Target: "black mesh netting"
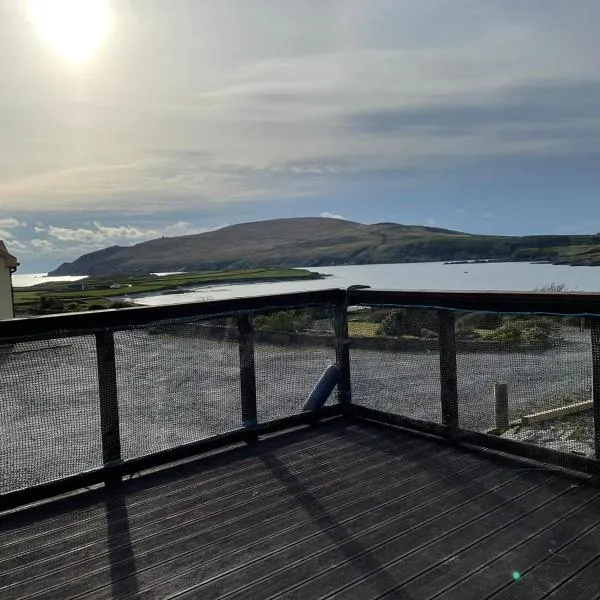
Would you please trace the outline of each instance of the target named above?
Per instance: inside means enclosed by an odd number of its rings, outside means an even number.
[[[514,315],[494,313],[465,313],[457,311],[454,316],[460,428],[490,433],[556,450],[594,456],[594,431],[592,409],[592,357],[589,324],[584,318],[547,315]],[[352,342],[351,358],[353,401],[358,404],[408,417],[441,423],[438,314],[436,310],[416,308],[361,308],[349,312],[349,330]],[[508,419],[497,421],[496,397],[496,387],[506,386]]]
[[[422,309],[351,308],[349,314],[349,333],[351,341],[351,359],[352,399],[354,403],[383,411],[437,423],[441,422],[437,311]]]
[[[256,333],[255,356],[257,391],[257,407],[258,421],[262,423],[300,413],[306,399],[326,368],[336,361],[333,326],[332,308],[320,307],[255,317],[254,321]],[[328,402],[335,402],[333,393]]]
[[[0,346],[0,430],[3,434],[0,449],[0,493],[44,483],[102,466],[99,402],[95,342],[93,335]]]
[[[235,330],[225,325],[214,325],[210,322],[189,322],[173,321],[154,325],[146,328],[115,333],[115,350],[120,421],[122,456],[125,460],[178,446],[237,429],[241,426],[240,409],[238,351]]]
[[[455,312],[455,336],[460,428],[490,433],[560,451],[594,456],[594,436],[591,402],[592,358],[589,324],[585,319],[550,316]],[[175,320],[113,333],[122,457],[126,460],[236,430],[242,426],[238,315],[216,315],[210,318]],[[0,453],[0,494],[102,467],[100,404],[95,336],[70,333],[72,337],[0,346],[0,427],[3,437]],[[358,405],[441,424],[439,311],[419,308],[350,308],[348,315],[351,344],[352,400]],[[323,306],[249,315],[254,327],[254,356],[258,423],[264,423],[301,412],[304,402],[326,367],[336,361],[332,309]],[[495,391],[505,384],[508,397],[506,421],[499,427]],[[110,373],[110,366],[102,365],[101,373]],[[111,383],[103,391],[111,395]]]
[[[577,318],[535,315],[484,314],[480,316],[457,316],[457,363],[460,425],[465,428],[485,432],[494,431],[498,424],[502,430],[496,432],[504,437],[562,451],[594,456],[594,430],[591,404],[592,398],[592,360],[590,331],[585,321]],[[506,386],[509,428],[496,420],[495,388],[498,384]]]
[[[237,315],[217,315],[211,318],[172,320],[134,329],[113,332],[122,459],[126,460],[226,433],[242,428],[239,337]],[[101,467],[103,463],[96,341],[94,334],[51,340],[0,346],[0,427],[3,437],[0,453],[0,494]],[[334,339],[330,308],[319,307],[250,315],[255,327],[254,348],[258,423],[263,423],[300,412],[307,397],[326,367],[335,361]],[[114,388],[110,382],[110,366],[100,365],[108,396]],[[110,344],[101,347],[110,354]]]
[[[236,430],[242,427],[239,357],[239,333],[235,315],[190,322],[165,322],[141,329],[115,333],[122,453],[124,459],[136,457]],[[306,398],[326,366],[335,360],[329,315],[328,309],[305,309],[253,315],[251,319],[254,326],[254,352],[258,424],[300,412]]]

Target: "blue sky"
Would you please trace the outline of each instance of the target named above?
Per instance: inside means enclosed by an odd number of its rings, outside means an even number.
[[[600,5],[596,0],[403,0],[126,0],[77,0],[106,16],[105,38],[86,58],[67,56],[35,18],[28,0],[0,0],[0,69],[3,79],[0,114],[0,237],[21,260],[23,271],[46,270],[89,251],[115,244],[127,245],[158,236],[188,234],[243,221],[292,216],[332,215],[363,222],[390,221],[425,224],[483,233],[594,233],[600,230],[600,101],[600,42],[597,35]],[[68,0],[48,0],[68,37],[77,23],[69,21]]]

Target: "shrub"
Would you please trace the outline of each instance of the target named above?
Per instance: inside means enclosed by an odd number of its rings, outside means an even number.
[[[483,334],[482,338],[486,340],[509,343],[520,344],[521,342],[523,330],[515,321],[510,321],[491,331]]]
[[[360,320],[363,321],[381,324],[390,313],[395,312],[387,309],[372,308],[368,310],[360,311]]]
[[[39,298],[37,310],[40,314],[59,313],[66,312],[66,307],[64,302],[59,299],[46,294],[42,294]]]
[[[437,333],[439,326],[437,315],[435,311],[424,309],[394,309],[385,317],[381,324],[381,335],[394,337],[407,336],[415,336],[420,337],[423,330],[431,331]]]
[[[554,293],[566,292],[568,289],[565,283],[552,282],[535,289],[535,291]]]
[[[531,329],[535,328],[544,331],[548,335],[554,332],[558,329],[558,325],[551,317],[534,316],[530,317],[527,317],[515,319],[514,322],[518,324],[523,329]]]
[[[76,302],[72,302],[68,304],[65,306],[67,312],[78,312],[84,310],[85,310],[85,306],[80,303]]]
[[[549,333],[542,328],[535,326],[533,327],[524,329],[522,332],[522,343],[531,345],[542,346],[546,346],[550,345],[550,340]]]
[[[506,343],[512,345],[550,346],[551,342],[552,329],[548,327],[546,323],[538,319],[521,319],[517,320],[504,321],[503,325],[492,331],[486,333],[482,335],[482,339]]]
[[[393,310],[385,316],[379,328],[381,335],[397,337],[402,335],[405,330],[405,325],[404,321],[405,317],[404,311],[398,310]]]
[[[110,306],[110,308],[114,309],[129,308],[133,305],[127,302],[119,301],[114,301]]]
[[[456,328],[458,332],[479,329],[494,329],[500,327],[502,324],[502,317],[499,313],[476,312],[471,312],[459,317],[456,321]]]
[[[308,328],[313,320],[307,311],[295,310],[297,311],[286,311],[278,312],[266,315],[259,315],[255,317],[254,322],[255,329],[264,331],[275,332],[296,332]]]
[[[90,311],[101,310],[105,310],[107,307],[105,305],[97,303],[93,303],[95,304],[90,304],[87,309]]]
[[[590,322],[589,317],[573,316],[563,317],[563,322],[568,326],[586,329],[590,329]]]

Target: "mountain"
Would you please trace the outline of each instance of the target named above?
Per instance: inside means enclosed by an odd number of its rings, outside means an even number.
[[[214,270],[265,267],[318,266],[330,265],[473,260],[482,259],[516,261],[546,261],[558,264],[600,264],[600,236],[538,236],[516,237],[478,235],[432,227],[382,223],[369,225],[332,218],[309,217],[271,220],[235,225],[202,234],[157,239],[125,247],[115,246],[84,255],[73,262],[61,264],[51,275],[83,275],[146,274],[152,272],[186,271],[191,272]]]

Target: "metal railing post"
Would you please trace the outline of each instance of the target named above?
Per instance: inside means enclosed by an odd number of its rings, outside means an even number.
[[[591,340],[592,350],[592,365],[593,387],[593,408],[594,432],[595,458],[600,459],[600,317],[590,317]]]
[[[458,426],[459,419],[458,408],[457,371],[455,329],[455,318],[453,310],[438,310],[439,324],[439,344],[442,422],[449,428],[451,437]]]
[[[239,341],[239,356],[240,378],[241,407],[242,423],[245,428],[251,428],[257,425],[256,381],[255,368],[254,337],[254,330],[250,315],[242,315],[237,318]]]
[[[351,377],[349,339],[347,301],[334,306],[334,326],[335,338],[336,362],[340,370],[340,375],[337,387],[337,401],[344,406],[350,405],[352,400],[351,393]]]
[[[116,370],[114,337],[111,331],[95,333],[97,360],[97,365],[100,407],[103,465],[109,469],[105,481],[106,485],[114,485],[120,483],[121,479],[120,474],[109,470],[122,461],[121,450]]]

